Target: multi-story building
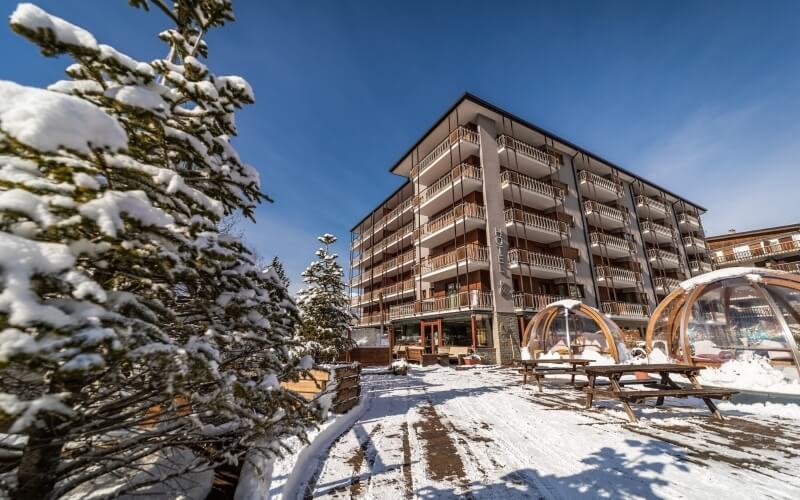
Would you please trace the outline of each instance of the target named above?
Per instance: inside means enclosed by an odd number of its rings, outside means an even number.
[[[710,237],[707,240],[712,260],[717,268],[739,266],[767,267],[796,273],[800,273],[800,224],[789,225],[739,232],[732,230],[726,234]]]
[[[569,296],[596,307],[623,326],[642,329],[657,302],[684,278],[711,270],[700,216],[706,210],[563,139],[474,96],[465,93],[389,170],[408,180],[351,229],[351,296],[360,327],[393,329],[396,343],[419,343],[432,350],[441,345],[470,345],[492,362],[507,362],[518,353],[519,334],[527,319],[546,304]]]

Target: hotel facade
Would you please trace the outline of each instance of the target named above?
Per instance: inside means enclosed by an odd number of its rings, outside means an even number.
[[[712,261],[716,268],[739,266],[756,267],[765,267],[800,274],[800,223],[741,232],[731,231],[726,234],[708,237],[707,241]]]
[[[390,331],[396,344],[418,344],[433,352],[442,346],[471,346],[488,362],[506,363],[519,356],[519,338],[528,319],[547,303],[566,298],[577,299],[602,311],[623,327],[642,330],[657,302],[683,279],[712,270],[700,216],[705,209],[622,168],[470,94],[465,94],[389,170],[406,181],[352,228],[349,284],[358,328]]]

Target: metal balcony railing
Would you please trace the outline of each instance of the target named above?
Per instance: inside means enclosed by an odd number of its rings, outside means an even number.
[[[523,264],[535,267],[551,269],[557,271],[572,272],[574,269],[574,261],[559,256],[539,253],[526,250],[513,248],[508,251],[508,261],[510,266]]]
[[[683,236],[683,242],[685,246],[689,247],[693,246],[699,248],[706,249],[706,244],[703,239],[692,236]]]
[[[480,141],[478,132],[459,125],[457,129],[452,132],[435,148],[415,166],[411,169],[410,176],[413,178],[423,171],[451,149],[455,145],[461,140],[467,141],[479,145]]]
[[[689,214],[685,213],[681,213],[677,215],[678,222],[681,224],[687,224],[699,226],[700,222],[698,218]]]
[[[611,266],[596,266],[595,271],[598,279],[637,282],[641,282],[641,273],[627,269]]]
[[[555,233],[567,233],[567,224],[563,222],[536,214],[519,209],[510,208],[503,211],[506,223],[518,222],[539,229]]]
[[[590,215],[593,213],[615,220],[624,224],[627,224],[629,220],[629,216],[627,212],[592,200],[584,200],[584,206],[585,214]]]
[[[590,235],[590,245],[601,245],[612,246],[631,253],[635,253],[635,243],[627,239],[599,232],[592,232]]]
[[[601,303],[602,312],[609,315],[632,317],[648,317],[650,313],[648,305],[644,304],[633,303],[613,301],[607,301]]]
[[[667,277],[654,277],[654,284],[656,288],[660,288],[664,290],[670,291],[676,289],[680,285],[680,281],[676,279]]]
[[[578,173],[578,177],[580,184],[589,183],[604,190],[615,193],[620,198],[624,193],[624,186],[622,182],[606,178],[586,170],[580,170]]]
[[[564,195],[563,189],[559,188],[538,180],[526,175],[507,170],[501,173],[500,179],[501,183],[506,183],[518,186],[523,189],[538,193],[542,195],[553,199],[554,201],[563,199]]]
[[[643,195],[637,195],[635,199],[637,206],[645,206],[669,215],[670,211],[668,205],[659,200]]]
[[[677,254],[661,249],[656,248],[652,248],[647,250],[647,255],[649,260],[659,260],[666,261],[679,262],[679,257]]]
[[[531,145],[504,134],[502,134],[497,138],[498,150],[499,151],[505,148],[512,150],[519,154],[522,154],[535,160],[551,168],[558,168],[558,163],[556,157]]]
[[[652,232],[656,234],[664,236],[673,239],[675,236],[675,232],[673,228],[669,226],[662,225],[648,220],[644,220],[646,221],[641,221],[641,229],[643,233]]]
[[[480,167],[465,163],[461,163],[429,186],[418,196],[417,203],[419,205],[423,204],[435,196],[435,195],[452,186],[455,181],[462,178],[470,178],[478,180],[482,180],[482,169]]]
[[[451,225],[456,221],[467,217],[485,220],[485,207],[472,203],[462,203],[451,210],[424,225],[422,229],[422,236],[432,233]]]

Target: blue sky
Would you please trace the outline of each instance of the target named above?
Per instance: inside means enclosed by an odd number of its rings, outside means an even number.
[[[237,22],[209,34],[210,67],[216,74],[240,74],[254,86],[257,103],[239,113],[236,144],[243,158],[261,170],[263,190],[276,200],[259,208],[257,225],[246,226],[246,238],[263,256],[279,255],[289,269],[295,290],[301,285],[299,275],[317,248],[316,236],[328,231],[342,238],[337,248],[346,263],[349,228],[403,181],[386,171],[456,98],[468,90],[710,209],[704,220],[708,234],[800,222],[800,40],[796,30],[800,1],[749,2],[628,2],[324,1],[235,1]],[[124,0],[47,0],[36,4],[93,32],[97,39],[143,61],[164,56],[165,48],[155,35],[168,24],[159,13],[134,11]],[[63,77],[64,60],[46,59],[8,28],[0,30],[0,78],[42,87]],[[16,2],[1,3],[9,15]]]

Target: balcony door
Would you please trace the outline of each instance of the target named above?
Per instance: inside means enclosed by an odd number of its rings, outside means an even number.
[[[421,343],[424,348],[426,353],[435,353],[437,346],[441,345],[441,320],[437,320],[433,321],[421,321],[420,328]]]

